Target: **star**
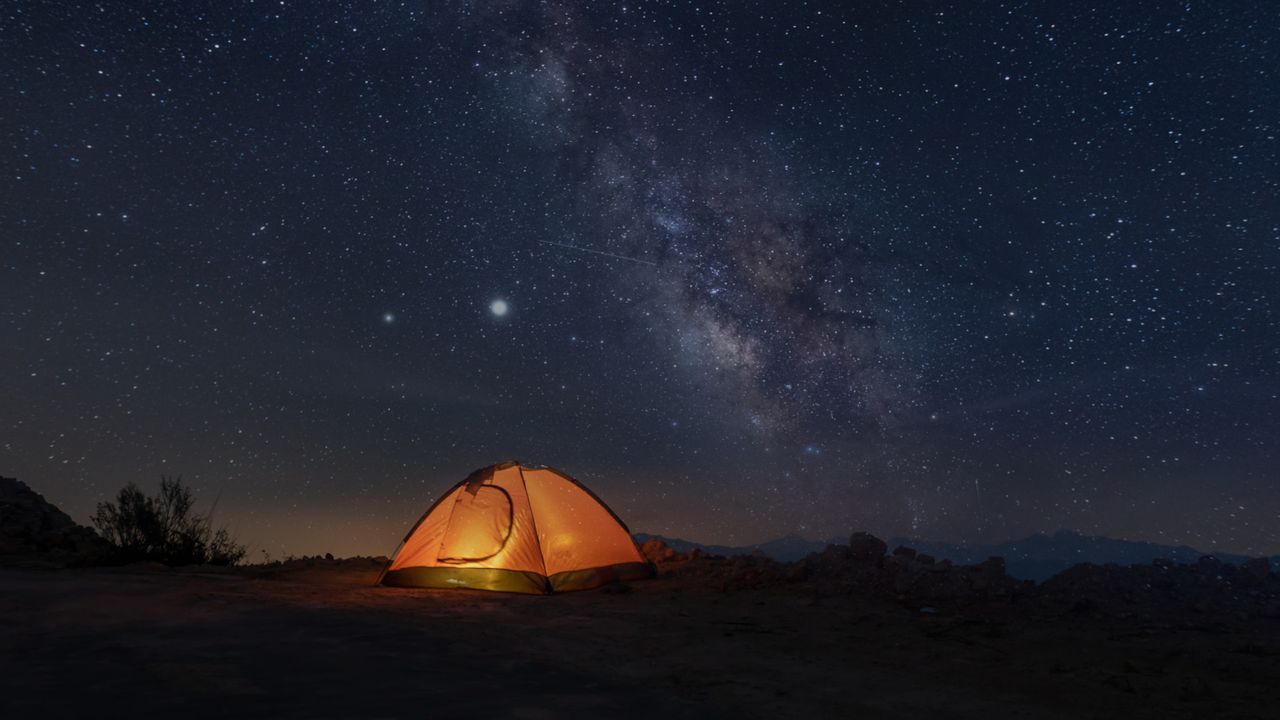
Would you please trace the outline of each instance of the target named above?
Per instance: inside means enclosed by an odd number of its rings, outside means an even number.
[[[1216,550],[1280,552],[1258,492],[1276,489],[1272,438],[1280,431],[1280,386],[1266,350],[1280,343],[1272,276],[1277,221],[1257,199],[1257,179],[1275,176],[1267,93],[1203,93],[1204,63],[1274,75],[1276,48],[1234,42],[1272,21],[1262,3],[1178,14],[1126,2],[1106,21],[1133,28],[1196,19],[1205,33],[1097,34],[1094,20],[1028,4],[1028,22],[1071,35],[1080,50],[1073,65],[1042,51],[1048,35],[1011,33],[990,13],[961,2],[946,22],[909,2],[902,22],[836,32],[860,13],[823,1],[821,23],[787,3],[717,3],[715,58],[698,42],[651,42],[687,20],[681,10],[658,6],[616,18],[557,2],[555,12],[512,16],[501,3],[433,3],[427,15],[370,3],[357,34],[340,2],[275,17],[266,33],[251,2],[217,2],[218,12],[175,16],[139,35],[128,12],[81,21],[66,2],[35,3],[19,24],[53,28],[8,56],[0,91],[22,101],[0,216],[7,219],[0,278],[23,302],[0,312],[0,355],[6,405],[24,407],[22,424],[0,412],[0,455],[51,481],[46,493],[82,509],[130,477],[153,478],[175,435],[160,419],[189,411],[187,388],[199,383],[211,440],[205,482],[224,491],[255,541],[301,553],[383,554],[402,528],[382,510],[412,482],[439,493],[455,470],[535,446],[538,461],[586,474],[618,509],[708,542],[739,536],[759,542],[804,523],[819,537],[874,525],[888,532],[1009,539],[1069,525],[1133,538],[1179,533]],[[305,488],[311,503],[378,519],[340,537],[299,524],[282,498]],[[334,61],[360,67],[324,78],[326,132],[294,134],[315,122],[315,78],[282,70],[319,44]],[[923,25],[949,49],[896,68],[867,58],[919,43]],[[662,497],[673,478],[707,504],[727,490],[744,501],[715,514]],[[269,413],[256,370],[269,368],[299,401]],[[1089,498],[1063,503],[1062,461],[1088,479]],[[95,398],[112,398],[128,425],[78,415]],[[370,480],[354,503],[345,484],[305,485],[316,472]],[[792,503],[764,505],[779,477],[809,490]],[[437,51],[474,68],[426,62],[406,76],[399,59]],[[241,434],[280,439],[247,468]],[[150,46],[172,47],[223,63],[167,63]],[[1142,505],[1143,513],[1084,513],[1084,502]],[[1159,441],[1117,442],[1159,418]],[[537,425],[486,404],[541,410]],[[120,447],[117,455],[85,478],[99,447]],[[993,67],[985,48],[999,46],[1019,64]],[[66,66],[69,42],[79,63],[51,84],[46,69]],[[250,101],[229,103],[209,89],[235,86]],[[1248,511],[1199,512],[1198,501],[1222,509],[1248,498]],[[369,433],[314,419],[356,417]],[[734,81],[768,69],[769,80],[749,87]],[[424,26],[469,28],[425,38]],[[217,218],[200,193],[218,188]]]

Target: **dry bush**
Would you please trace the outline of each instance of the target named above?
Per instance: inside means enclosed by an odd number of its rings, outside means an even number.
[[[136,484],[130,483],[120,490],[114,502],[99,503],[91,522],[102,536],[111,543],[125,562],[154,561],[169,565],[208,564],[213,565],[234,565],[245,557],[248,549],[235,541],[225,527],[213,528],[213,509],[203,516],[195,511],[193,494],[180,477],[170,478],[162,475],[159,494],[154,497],[147,496]]]

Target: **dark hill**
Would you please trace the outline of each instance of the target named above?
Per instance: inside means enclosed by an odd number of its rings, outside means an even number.
[[[83,565],[99,561],[109,556],[110,548],[93,530],[79,525],[57,507],[17,479],[0,477],[0,565]]]

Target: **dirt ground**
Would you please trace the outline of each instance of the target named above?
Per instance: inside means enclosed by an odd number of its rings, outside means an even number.
[[[625,592],[603,590],[543,597],[450,590],[372,588],[377,566],[349,561],[293,570],[182,571],[148,567],[86,570],[0,570],[0,701],[5,717],[74,717],[412,718],[433,717],[540,718],[826,718],[1271,718],[1280,699],[1280,628],[1274,620],[1146,624],[1135,619],[1038,618],[1027,612],[929,613],[888,602],[821,597],[794,589],[721,592],[675,577],[635,583]]]

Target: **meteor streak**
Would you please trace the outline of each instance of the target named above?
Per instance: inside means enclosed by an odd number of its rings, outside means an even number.
[[[557,242],[543,240],[539,240],[540,243],[561,247],[586,253],[590,253],[641,264],[657,267],[658,263],[654,262],[593,249]]]

